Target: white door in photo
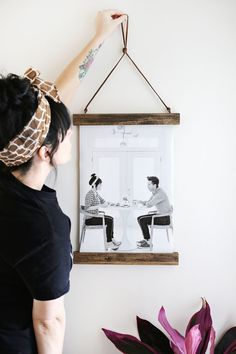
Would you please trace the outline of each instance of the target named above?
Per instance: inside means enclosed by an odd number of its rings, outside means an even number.
[[[101,193],[105,199],[114,202],[122,202],[123,197],[127,197],[131,201],[134,199],[141,199],[145,200],[150,196],[147,187],[147,176],[157,176],[161,177],[161,162],[160,153],[156,151],[149,151],[145,152],[141,151],[93,151],[93,170],[103,181]]]
[[[147,188],[147,176],[156,176],[160,177],[161,171],[161,164],[160,153],[157,151],[149,151],[145,152],[139,151],[133,152],[128,152],[126,156],[128,169],[127,184],[127,191],[131,199],[146,200],[150,198],[150,193]]]
[[[147,176],[161,176],[161,159],[159,151],[93,151],[93,170],[102,180],[102,190],[99,192],[106,201],[118,203],[117,202],[122,203],[123,198],[127,198],[131,204],[133,199],[147,200],[151,197],[147,187]],[[136,226],[136,213],[134,218],[130,218],[129,226]]]
[[[102,188],[100,193],[104,199],[110,202],[114,202],[116,203],[120,201],[120,198],[124,176],[123,178],[121,171],[123,170],[124,166],[122,166],[123,161],[119,152],[107,151],[93,151],[93,170],[102,180]]]

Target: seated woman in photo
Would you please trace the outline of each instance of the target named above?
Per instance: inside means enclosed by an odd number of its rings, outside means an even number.
[[[85,222],[86,225],[102,225],[102,218],[98,217],[99,211],[99,207],[106,208],[109,204],[99,195],[98,190],[100,190],[102,185],[102,180],[94,174],[92,174],[88,184],[92,187],[91,188],[86,195],[85,200],[85,210],[89,213],[95,215],[90,217],[87,216]],[[121,242],[115,240],[113,236],[114,224],[113,217],[106,215],[105,216],[106,233],[107,243],[107,247],[113,250],[117,250],[121,244]]]

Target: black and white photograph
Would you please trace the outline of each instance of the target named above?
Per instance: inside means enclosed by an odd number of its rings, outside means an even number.
[[[173,127],[157,125],[116,125],[111,126],[80,126],[80,227],[79,236],[80,252],[124,252],[131,253],[144,252],[170,253],[174,251],[173,215],[174,211],[172,202],[173,198],[173,163],[172,159],[173,141]]]

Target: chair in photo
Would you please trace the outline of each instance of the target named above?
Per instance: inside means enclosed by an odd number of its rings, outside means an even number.
[[[153,243],[154,229],[162,229],[166,230],[167,239],[170,246],[171,251],[173,251],[174,247],[173,240],[173,222],[172,220],[173,206],[171,206],[171,209],[169,213],[167,214],[160,214],[156,211],[152,211],[148,213],[151,214],[152,214],[152,219],[150,227],[151,228],[150,243],[150,251],[154,250],[153,249]],[[155,219],[158,218],[163,217],[165,216],[169,216],[170,218],[170,223],[166,225],[159,225],[155,224]],[[169,231],[169,230],[171,230],[171,235]]]
[[[80,250],[81,246],[85,239],[86,230],[99,230],[97,229],[103,230],[104,245],[104,249],[107,251],[106,233],[105,214],[103,211],[99,211],[99,214],[95,216],[97,217],[95,218],[101,218],[102,220],[102,224],[100,225],[86,225],[86,219],[91,218],[89,217],[94,217],[95,215],[86,211],[84,206],[81,205],[80,207],[80,211],[82,215],[83,213],[83,221],[81,231],[81,235],[79,244],[79,248]]]

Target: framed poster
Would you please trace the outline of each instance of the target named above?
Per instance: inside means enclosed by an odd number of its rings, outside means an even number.
[[[75,114],[73,118],[74,125],[78,125],[79,133],[79,229],[78,236],[79,250],[74,252],[74,263],[103,264],[151,264],[178,265],[178,254],[175,250],[174,239],[173,176],[173,141],[174,125],[178,125],[180,120],[179,114],[175,113],[166,114]]]

